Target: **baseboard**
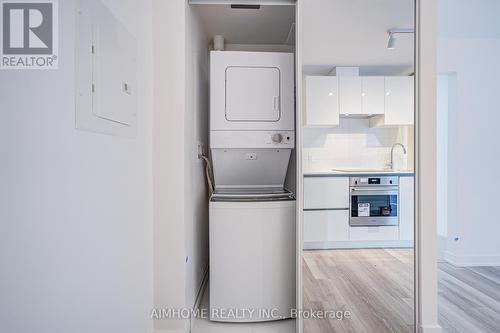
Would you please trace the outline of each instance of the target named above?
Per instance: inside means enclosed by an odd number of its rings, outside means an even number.
[[[419,332],[420,333],[440,333],[442,332],[442,328],[438,325],[421,325],[418,330]]]
[[[466,256],[456,255],[446,250],[445,255],[446,261],[455,266],[460,267],[485,266],[500,266],[500,256]]]
[[[303,242],[303,250],[317,250],[340,249],[349,249],[372,248],[414,248],[414,241],[339,241],[335,242]]]

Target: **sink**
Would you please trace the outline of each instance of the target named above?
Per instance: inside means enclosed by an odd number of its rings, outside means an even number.
[[[412,170],[402,170],[398,169],[394,170],[388,169],[380,169],[358,168],[334,168],[329,170],[305,171],[304,174],[307,175],[340,175],[338,176],[347,175],[345,176],[355,175],[359,176],[366,175],[368,176],[373,175],[387,175],[387,176],[400,174],[401,175],[411,175],[415,172]]]
[[[408,172],[413,172],[410,170],[402,170],[382,169],[365,169],[361,168],[343,169],[339,169],[335,168],[330,170],[334,172],[354,173],[389,173]]]
[[[396,170],[386,169],[364,169],[358,168],[360,169],[353,168],[351,169],[332,169],[332,171],[343,172],[357,172],[370,173],[389,172],[393,172]]]

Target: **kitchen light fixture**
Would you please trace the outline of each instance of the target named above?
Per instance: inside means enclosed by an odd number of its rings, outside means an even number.
[[[389,39],[388,40],[387,49],[391,50],[395,49],[396,43],[395,33],[396,34],[414,34],[414,30],[413,28],[407,29],[394,28],[387,31]]]

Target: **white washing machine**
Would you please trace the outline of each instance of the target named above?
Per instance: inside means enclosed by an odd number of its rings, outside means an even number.
[[[215,189],[209,205],[210,217],[210,319],[214,321],[245,322],[266,321],[289,318],[295,304],[296,245],[295,220],[296,212],[294,194],[287,190],[284,185],[291,153],[295,143],[294,120],[294,63],[292,53],[212,51],[211,58],[210,149],[213,166]]]
[[[277,201],[214,201],[210,202],[210,318],[214,321],[249,322],[266,321],[290,318],[291,309],[295,307],[295,200]],[[234,316],[228,312],[233,310]]]

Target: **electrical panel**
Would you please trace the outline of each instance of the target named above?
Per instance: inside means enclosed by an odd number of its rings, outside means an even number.
[[[137,112],[137,83],[136,79],[137,69],[136,57],[137,49],[136,39],[102,2],[98,0],[79,0],[77,6],[76,73],[76,127],[80,129],[120,136],[134,137],[136,132]]]

